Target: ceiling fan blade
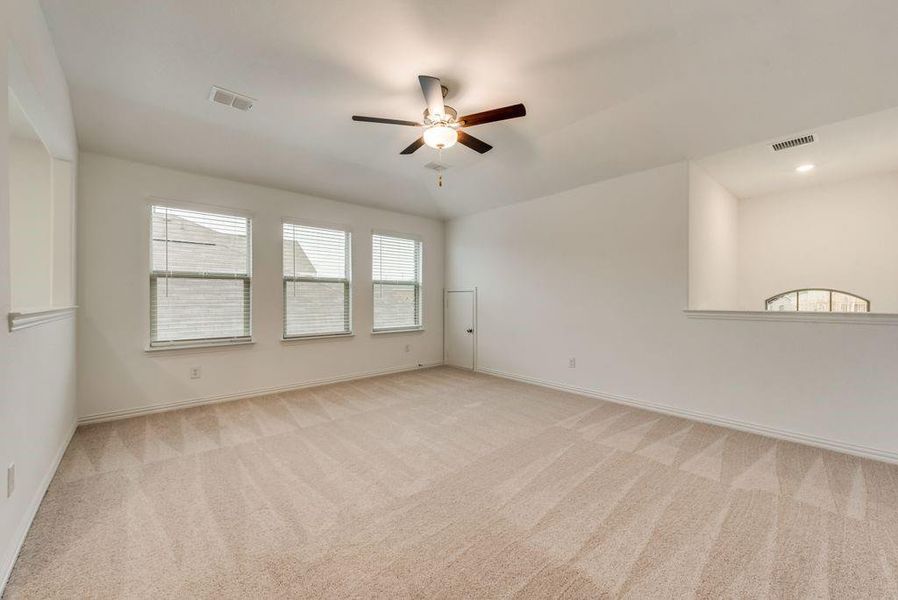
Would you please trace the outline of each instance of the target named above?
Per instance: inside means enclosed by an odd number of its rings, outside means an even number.
[[[422,126],[422,124],[415,122],[403,120],[392,119],[372,117],[353,115],[351,120],[356,121],[389,124],[408,126]]]
[[[429,76],[419,75],[419,81],[428,109],[430,115],[444,115],[445,111],[443,99],[442,86],[439,78]]]
[[[461,117],[457,120],[465,127],[468,127],[493,122],[525,116],[526,110],[524,104],[517,104],[501,108],[494,109]]]
[[[482,154],[487,152],[492,149],[492,146],[481,140],[468,134],[463,131],[458,131],[458,142]]]
[[[414,153],[419,148],[424,145],[424,140],[422,136],[416,140],[402,151],[399,153],[402,155],[406,155]]]

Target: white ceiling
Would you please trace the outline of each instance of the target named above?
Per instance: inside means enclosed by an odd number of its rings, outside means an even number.
[[[898,108],[867,115],[800,132],[710,156],[696,162],[713,178],[739,198],[746,198],[850,179],[861,176],[898,170]],[[772,150],[771,143],[803,135],[812,132],[817,140],[813,143],[777,152]],[[812,171],[796,173],[796,167],[806,164],[816,165]]]
[[[898,59],[894,39],[898,5],[894,0],[757,0],[736,3],[717,0],[474,0],[433,2],[417,0],[340,1],[178,0],[41,0],[71,91],[80,146],[85,149],[343,200],[431,216],[455,216],[536,197],[634,171],[712,153],[898,105]],[[527,117],[468,130],[496,147],[483,157],[459,145],[444,152],[446,187],[437,190],[434,174],[422,167],[437,156],[427,147],[410,157],[397,154],[417,136],[411,128],[351,122],[352,113],[416,120],[425,106],[415,79],[418,74],[438,75],[451,89],[447,102],[464,114],[523,101]],[[206,101],[213,83],[259,99],[253,112],[243,113]]]

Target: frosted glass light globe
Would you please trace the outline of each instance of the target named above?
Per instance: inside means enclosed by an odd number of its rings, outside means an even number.
[[[423,137],[426,144],[431,147],[437,149],[443,149],[448,148],[456,143],[458,136],[457,132],[454,128],[444,125],[435,125],[424,130]]]

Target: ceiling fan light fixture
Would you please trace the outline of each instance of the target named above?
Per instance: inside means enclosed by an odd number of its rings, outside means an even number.
[[[454,145],[458,139],[458,133],[455,128],[444,124],[440,124],[426,128],[423,133],[423,138],[426,145],[435,149],[445,149]]]
[[[436,77],[419,75],[419,81],[427,106],[423,114],[423,122],[418,122],[395,119],[353,115],[351,120],[356,121],[418,127],[423,127],[422,135],[400,152],[400,155],[411,155],[424,145],[441,151],[458,143],[481,154],[489,151],[494,147],[460,129],[526,116],[526,109],[523,104],[517,104],[466,115],[460,118],[454,108],[445,104],[443,100],[449,91]]]

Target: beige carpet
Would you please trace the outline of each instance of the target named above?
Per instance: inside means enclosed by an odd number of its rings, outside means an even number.
[[[77,432],[37,516],[5,594],[10,598],[799,598],[898,598],[898,467],[837,454],[490,377],[439,368],[84,427]]]

